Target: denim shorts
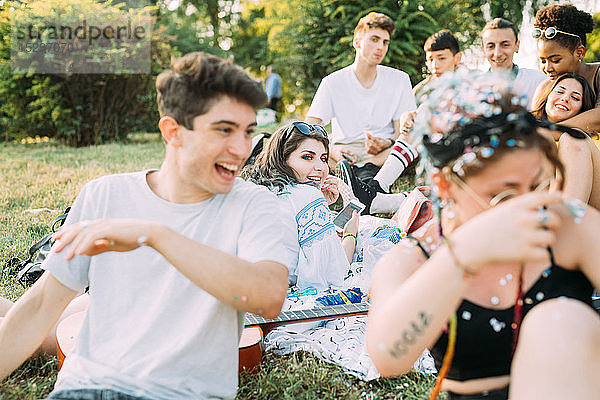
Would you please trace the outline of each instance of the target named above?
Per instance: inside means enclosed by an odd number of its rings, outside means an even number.
[[[47,397],[43,400],[148,400],[150,399],[132,396],[124,393],[109,389],[78,389],[76,390],[66,390],[54,391]]]

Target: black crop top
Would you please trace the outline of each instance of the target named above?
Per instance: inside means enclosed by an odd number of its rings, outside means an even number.
[[[504,309],[491,309],[480,306],[467,300],[463,300],[456,312],[457,318],[457,336],[454,356],[446,378],[461,381],[472,379],[509,375],[512,359],[512,348],[513,332],[511,325],[514,320],[514,306]],[[524,295],[523,317],[537,304],[549,299],[563,297],[577,299],[591,306],[591,299],[593,287],[585,275],[579,271],[568,270],[556,265],[552,252],[550,251],[551,265]],[[437,370],[439,370],[447,348],[448,338],[448,333],[444,331],[431,350]],[[428,256],[423,247],[419,244],[420,249]]]

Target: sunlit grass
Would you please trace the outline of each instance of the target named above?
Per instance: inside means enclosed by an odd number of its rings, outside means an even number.
[[[118,143],[75,149],[55,144],[51,141],[35,140],[31,143],[0,144],[0,264],[14,257],[24,258],[29,247],[50,230],[50,222],[71,203],[83,185],[88,181],[106,174],[134,171],[146,168],[159,168],[164,155],[164,145],[158,134],[138,134],[127,144]],[[325,363],[307,353],[298,353],[287,356],[278,356],[267,353],[263,360],[261,371],[255,375],[241,375],[238,399],[425,399],[432,384],[432,378],[414,374],[395,379],[386,379],[364,382],[345,373],[339,367]],[[0,399],[31,400],[45,397],[50,391],[56,378],[56,360],[52,357],[41,356],[27,362],[0,385]],[[3,273],[0,279],[0,295],[15,301],[25,290],[12,276]],[[413,179],[409,173],[408,178],[404,178],[395,185],[397,190],[410,188]]]

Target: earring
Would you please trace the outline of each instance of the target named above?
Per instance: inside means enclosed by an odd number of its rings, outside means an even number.
[[[444,205],[444,209],[446,209],[446,215],[448,219],[452,220],[455,216],[454,208],[455,204],[454,199],[452,198],[448,198],[445,203]]]
[[[581,58],[577,60],[579,61],[577,62],[582,63],[582,59]]]

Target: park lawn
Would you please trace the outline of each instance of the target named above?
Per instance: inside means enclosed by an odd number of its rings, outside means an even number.
[[[0,262],[2,266],[12,257],[24,258],[30,245],[49,232],[51,220],[72,203],[76,195],[87,181],[103,175],[159,167],[164,155],[164,146],[158,134],[135,134],[129,143],[116,143],[77,149],[65,147],[54,143],[0,144]],[[261,370],[257,375],[241,375],[238,399],[426,399],[434,378],[413,373],[394,379],[381,379],[369,382],[365,382],[344,373],[341,368],[321,361],[310,354],[301,352],[286,356],[278,356],[267,353],[263,359]],[[44,398],[50,391],[56,378],[56,357],[40,356],[25,363],[0,385],[0,399],[11,400],[24,400]],[[11,276],[3,273],[0,277],[0,295],[14,301],[26,290]],[[405,189],[413,181],[409,178],[396,184],[396,189]],[[27,210],[45,208],[55,210],[32,214]]]

